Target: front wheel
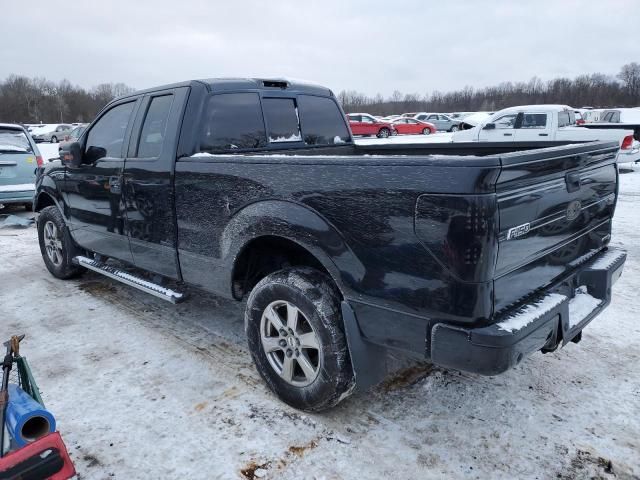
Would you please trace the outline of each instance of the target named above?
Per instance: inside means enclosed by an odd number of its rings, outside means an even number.
[[[57,143],[58,141],[57,137],[56,136],[52,136],[50,142],[53,143]]]
[[[428,128],[424,128],[422,132],[425,135],[429,135],[431,134],[431,130]]]
[[[354,379],[340,311],[340,297],[330,278],[323,273],[310,268],[291,268],[270,274],[260,281],[251,292],[246,308],[245,323],[250,351],[258,371],[271,390],[286,403],[295,408],[306,411],[319,411],[332,407],[347,396],[354,383]]]
[[[450,132],[457,132],[459,129],[459,127],[454,125],[454,126],[451,127]]]
[[[76,253],[76,248],[66,230],[66,225],[64,219],[56,206],[49,206],[41,211],[37,222],[40,249],[45,265],[51,274],[57,278],[62,279],[68,279],[83,273],[85,269],[76,265],[72,261],[73,257]]]
[[[390,135],[390,131],[388,128],[384,128],[384,127],[380,129],[377,135],[378,138],[388,138]]]

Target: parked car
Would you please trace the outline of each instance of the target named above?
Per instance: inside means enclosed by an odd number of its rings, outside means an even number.
[[[460,120],[455,120],[444,114],[422,112],[415,115],[413,118],[431,123],[435,126],[438,131],[444,131],[455,132],[459,130],[460,126]]]
[[[614,109],[603,110],[600,114],[598,122],[593,122],[582,125],[590,129],[612,129],[616,130],[621,129],[628,129],[633,131],[633,135],[634,141],[630,150],[638,152],[636,155],[630,154],[623,156],[618,160],[621,162],[640,162],[640,109],[636,108],[618,108]]]
[[[163,278],[246,303],[245,326],[250,353],[263,380],[283,401],[302,410],[317,411],[336,405],[354,390],[375,383],[384,372],[386,347],[419,355],[442,367],[492,375],[507,371],[535,351],[548,352],[580,340],[583,329],[607,306],[626,259],[625,251],[608,247],[618,191],[615,142],[597,142],[546,149],[505,144],[468,143],[355,145],[335,95],[324,87],[281,80],[219,79],[175,84],[126,95],[107,104],[81,138],[62,152],[63,163],[49,163],[37,173],[38,237],[44,264],[52,275],[63,280],[92,270],[174,303],[185,299],[184,293],[157,280]],[[434,158],[435,149],[448,153]]]
[[[37,130],[32,131],[32,135],[33,139],[37,142],[43,142],[58,143],[58,141],[63,139],[65,135],[69,134],[73,127],[68,124],[55,124],[57,125],[52,125],[48,128],[44,127]]]
[[[393,127],[397,132],[399,134],[421,134],[428,135],[437,131],[434,125],[430,123],[418,120],[411,118],[400,118],[395,120],[391,123]]]
[[[397,133],[390,122],[380,121],[373,116],[365,113],[350,113],[347,116],[351,130],[354,135],[358,135],[369,136],[374,135],[380,138],[386,138]]]
[[[69,143],[77,141],[81,136],[87,128],[88,124],[80,124],[71,130],[70,129],[69,133],[64,136],[63,141],[60,142],[58,149],[59,151],[66,147]]]
[[[11,124],[0,124],[0,204],[12,204],[21,203],[30,209],[33,201],[35,189],[35,171],[38,167],[43,165],[43,160],[36,145],[23,126]]]
[[[602,110],[596,109],[592,109],[584,112],[582,116],[585,121],[586,124],[599,122]]]

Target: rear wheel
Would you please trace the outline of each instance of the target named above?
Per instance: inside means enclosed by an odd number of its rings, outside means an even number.
[[[73,243],[66,229],[66,225],[60,212],[56,206],[49,206],[42,210],[38,218],[38,235],[41,252],[45,265],[52,275],[61,279],[68,279],[83,273],[85,269],[72,263],[73,256],[75,256],[77,249]]]
[[[57,143],[58,141],[57,137],[56,136],[52,136],[50,142],[53,143]]]
[[[459,127],[455,125],[451,127],[450,132],[457,132],[459,129]]]
[[[306,411],[319,411],[336,405],[349,391],[353,384],[353,374],[340,312],[340,298],[330,278],[321,272],[310,268],[291,268],[270,274],[258,283],[249,296],[245,317],[249,348],[258,371],[269,387],[278,397],[291,406]]]
[[[425,135],[429,135],[431,134],[431,130],[429,128],[425,127],[422,132]]]
[[[377,135],[380,138],[388,138],[390,135],[390,131],[388,128],[384,127],[380,129]]]

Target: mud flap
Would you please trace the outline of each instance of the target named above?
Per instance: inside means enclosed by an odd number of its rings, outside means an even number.
[[[352,308],[346,301],[341,301],[342,316],[356,385],[356,391],[363,391],[380,382],[386,376],[386,349],[382,347],[369,342],[364,338],[361,332],[356,318]]]

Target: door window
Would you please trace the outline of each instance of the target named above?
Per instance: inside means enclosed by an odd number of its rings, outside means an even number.
[[[514,127],[517,114],[509,114],[501,117],[497,119],[493,122],[496,129],[513,129]]]
[[[364,123],[371,123],[369,124],[375,123],[375,121],[372,117],[368,116],[362,116],[362,117],[361,121]]]
[[[288,98],[263,98],[263,110],[268,129],[269,142],[273,143],[286,142],[296,142],[302,140],[297,110],[297,106],[294,99]]]
[[[85,153],[87,157],[87,161],[92,162],[102,157],[115,158],[122,158],[122,149],[127,127],[136,101],[126,103],[115,106],[105,113],[96,123],[88,133]]]
[[[153,97],[148,107],[143,124],[138,145],[136,157],[143,158],[154,158],[159,156],[161,152],[165,136],[167,123],[173,99],[173,95],[165,95],[163,96]]]
[[[438,119],[438,115],[430,115],[428,118],[428,120],[433,120],[437,121]]]
[[[301,126],[305,143],[309,145],[327,145],[344,143],[350,141],[350,135],[339,108],[332,99],[307,95],[299,95],[298,102]]]
[[[542,129],[546,128],[547,124],[547,114],[541,113],[527,113],[525,112],[523,116],[522,124],[520,128],[525,129]]]
[[[210,96],[205,113],[200,142],[200,152],[218,152],[231,151],[239,149],[255,149],[266,145],[266,136],[258,93],[227,93]]]

